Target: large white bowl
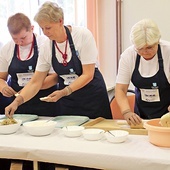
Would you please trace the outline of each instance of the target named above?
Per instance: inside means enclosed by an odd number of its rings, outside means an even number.
[[[62,129],[65,136],[70,137],[77,137],[82,135],[82,130],[83,132],[84,128],[83,126],[65,126],[67,127],[63,127]]]
[[[126,141],[127,138],[129,134],[129,132],[124,130],[110,130],[109,132],[105,132],[105,136],[108,141],[114,143],[121,143],[125,141]]]
[[[53,121],[48,121],[47,123],[47,120],[39,120],[35,121],[27,122],[23,123],[24,128],[28,134],[29,134],[33,136],[44,136],[48,135],[52,133],[56,126],[57,122]]]
[[[14,119],[18,122],[14,124],[4,125],[0,125],[0,134],[11,134],[16,132],[20,127],[22,123],[22,120],[16,119]],[[0,120],[1,123],[4,119],[1,119],[3,120]]]
[[[86,129],[82,131],[83,137],[87,140],[92,140],[92,141],[96,140],[100,140],[103,136],[105,131],[102,129],[97,129],[93,128],[95,129]]]

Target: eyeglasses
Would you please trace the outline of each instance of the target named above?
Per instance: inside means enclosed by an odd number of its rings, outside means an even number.
[[[135,51],[139,53],[147,52],[151,52],[154,51],[158,44],[158,43],[153,44],[155,45],[148,46],[140,49],[136,49],[135,47]]]

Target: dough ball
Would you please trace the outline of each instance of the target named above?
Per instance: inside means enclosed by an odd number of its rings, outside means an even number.
[[[160,122],[161,126],[166,127],[170,127],[170,112],[167,113],[161,117]]]

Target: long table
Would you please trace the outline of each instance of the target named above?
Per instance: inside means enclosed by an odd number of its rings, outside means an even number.
[[[148,141],[148,135],[129,135],[128,139],[123,143],[116,144],[110,143],[104,138],[98,141],[89,141],[85,140],[82,136],[74,138],[65,137],[61,129],[56,128],[52,134],[48,136],[39,137],[31,136],[25,132],[22,126],[16,133],[8,135],[0,135],[0,158],[8,158],[26,160],[34,160],[34,169],[38,169],[36,167],[38,161],[48,162],[52,162],[58,164],[71,165],[94,168],[112,170],[139,170],[143,169],[152,170],[158,169],[165,170],[170,170],[170,148],[166,148],[155,146]]]

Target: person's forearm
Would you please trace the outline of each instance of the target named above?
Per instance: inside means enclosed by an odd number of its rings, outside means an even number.
[[[57,84],[58,82],[58,78],[57,74],[49,74],[45,79],[41,88],[41,90],[50,88],[51,87]]]
[[[72,91],[73,92],[82,88],[89,83],[89,82],[93,80],[95,70],[95,66],[94,64],[91,64],[87,65],[83,65],[83,71],[82,75],[77,78],[74,82],[69,85]]]
[[[126,96],[124,97],[119,97],[121,98],[117,97],[116,96],[116,100],[118,104],[122,114],[124,115],[125,114],[129,112],[131,112],[130,106],[128,100]]]
[[[34,75],[30,81],[28,83],[19,93],[22,97],[24,102],[28,101],[29,100],[36,95],[41,88],[45,78],[47,74],[45,73],[47,72],[40,72],[36,71],[34,74]]]
[[[127,98],[127,94],[122,90],[117,88],[115,90],[115,97],[120,109],[121,113],[124,114],[125,114],[129,111],[131,111],[129,103]]]
[[[72,92],[73,92],[82,88],[89,83],[92,79],[93,78],[90,78],[86,75],[82,75],[72,83],[68,86],[71,88]]]
[[[25,102],[29,100],[37,94],[41,87],[41,84],[33,83],[29,83],[31,84],[27,83],[29,84],[25,86],[21,91],[20,95],[23,97],[24,101]]]

